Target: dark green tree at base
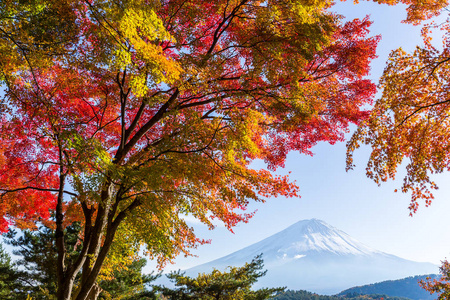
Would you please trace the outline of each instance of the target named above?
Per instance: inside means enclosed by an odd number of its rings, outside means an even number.
[[[16,300],[18,296],[23,293],[22,286],[23,286],[22,282],[23,278],[23,272],[19,271],[16,266],[12,261],[10,256],[5,250],[0,243],[0,299],[5,300]]]
[[[13,264],[8,254],[3,249],[0,242],[0,300],[26,300],[29,294],[33,300],[54,299],[57,289],[57,276],[55,266],[57,262],[57,254],[54,237],[55,231],[43,225],[36,230],[24,230],[20,236],[13,229],[3,235],[4,241],[13,247],[13,252],[19,259]],[[125,268],[119,268],[114,271],[110,280],[99,280],[98,284],[101,290],[98,299],[107,300],[155,299],[153,293],[145,290],[145,286],[159,276],[141,274],[147,259],[137,259]],[[78,255],[81,245],[78,238],[81,228],[78,223],[73,223],[65,228],[67,256]],[[78,286],[80,277],[79,275],[74,283]],[[21,266],[21,271],[17,270],[17,266]]]
[[[222,272],[215,269],[210,273],[207,274],[203,273],[194,278],[189,277],[180,272],[173,272],[167,275],[170,280],[175,283],[176,288],[172,289],[159,286],[154,289],[160,291],[163,296],[171,300],[203,299],[206,300],[215,299],[222,300],[233,299],[258,300],[271,298],[277,292],[283,291],[285,288],[265,288],[257,290],[252,290],[251,287],[261,277],[265,275],[267,271],[262,271],[263,267],[263,262],[262,255],[258,255],[250,262],[241,267],[228,267],[228,271]]]

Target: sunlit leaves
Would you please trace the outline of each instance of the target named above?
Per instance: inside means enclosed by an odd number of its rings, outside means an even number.
[[[372,153],[367,168],[367,175],[379,184],[395,176],[398,168],[405,160],[407,174],[404,179],[402,192],[412,192],[411,212],[415,212],[419,206],[418,199],[424,199],[426,206],[430,204],[433,197],[431,190],[438,188],[429,175],[449,170],[450,154],[449,150],[450,126],[448,118],[450,110],[448,97],[449,85],[448,79],[450,74],[449,51],[447,47],[439,51],[428,44],[423,48],[418,48],[410,54],[401,49],[392,52],[388,63],[380,82],[380,86],[383,90],[382,96],[376,103],[369,119],[364,125],[359,128],[348,145],[349,149],[348,166],[352,165],[352,152],[362,143],[372,145]]]
[[[32,0],[22,1],[7,0],[0,3],[0,33],[1,73],[0,78],[3,83],[11,81],[14,76],[19,75],[21,71],[52,65],[52,57],[60,57],[72,51],[79,38],[79,31],[75,10],[79,8],[77,1],[66,0],[60,1]]]
[[[361,108],[369,102],[374,91],[373,84],[362,78],[368,73],[368,63],[374,56],[377,38],[366,38],[370,22],[366,19],[341,24],[338,16],[324,10],[332,4],[327,2],[276,1],[265,3],[258,1],[239,1],[223,2],[191,1],[144,2],[136,0],[124,2],[88,1],[71,3],[80,38],[76,49],[53,57],[54,66],[25,69],[8,90],[9,105],[19,113],[15,126],[27,130],[13,133],[9,123],[5,122],[4,133],[11,135],[12,149],[17,146],[17,137],[35,149],[34,156],[46,152],[46,156],[26,164],[46,172],[47,180],[54,180],[55,186],[32,184],[51,193],[58,189],[57,174],[63,169],[74,193],[66,208],[66,214],[76,218],[77,205],[99,205],[111,200],[101,198],[105,183],[111,184],[112,197],[117,201],[115,216],[132,204],[139,202],[141,207],[126,213],[130,221],[145,219],[154,223],[147,233],[138,235],[150,245],[158,245],[157,239],[165,242],[151,251],[170,257],[199,241],[184,223],[183,216],[191,214],[211,226],[211,216],[219,218],[230,228],[240,221],[246,221],[251,214],[241,214],[235,211],[244,210],[250,199],[258,200],[277,195],[296,196],[297,188],[284,177],[277,177],[266,171],[249,169],[253,159],[264,159],[272,169],[283,165],[287,153],[292,150],[309,153],[308,149],[320,141],[334,142],[342,139],[349,122],[357,122],[365,115]],[[10,169],[15,165],[11,156],[3,163]],[[21,183],[28,194],[31,184]]]
[[[419,24],[424,21],[439,15],[443,9],[445,9],[448,5],[448,1],[444,0],[423,0],[419,1],[415,0],[375,0],[373,1],[382,4],[394,5],[401,4],[407,5],[407,17],[405,22],[415,24]],[[358,3],[360,1],[356,0],[354,2]]]
[[[133,92],[137,96],[143,96],[148,92],[149,86],[163,82],[166,83],[172,83],[180,77],[181,67],[177,62],[167,57],[163,52],[160,43],[173,41],[173,38],[163,25],[161,20],[157,15],[155,11],[160,5],[155,2],[139,0],[133,0],[120,3],[107,1],[94,1],[89,5],[91,15],[97,19],[102,27],[106,28],[111,36],[107,39],[112,52],[111,60],[118,69],[124,69],[129,71],[132,75],[130,82]]]
[[[195,217],[212,229],[218,220],[230,230],[240,222],[247,222],[254,213],[245,211],[250,201],[264,201],[272,196],[297,197],[298,187],[285,176],[277,176],[272,172],[283,165],[290,150],[311,155],[310,148],[321,141],[333,143],[343,139],[350,123],[358,123],[368,114],[365,110],[375,92],[375,85],[366,79],[379,37],[368,37],[370,22],[367,18],[344,23],[339,16],[328,11],[331,1],[269,1],[247,0],[217,1],[197,0],[143,1],[74,0],[55,4],[42,1],[42,11],[51,11],[61,6],[67,14],[60,23],[56,17],[14,36],[4,35],[0,41],[0,52],[15,49],[14,54],[1,59],[4,80],[8,82],[5,106],[11,115],[5,115],[0,125],[0,137],[3,144],[0,168],[0,179],[4,228],[9,224],[31,226],[40,219],[48,225],[58,195],[60,228],[78,219],[84,227],[83,243],[87,254],[72,262],[83,268],[83,281],[93,284],[97,275],[112,276],[112,268],[100,273],[101,265],[126,266],[127,248],[136,249],[141,246],[162,265],[179,254],[189,254],[189,248],[207,242],[195,235],[185,218]],[[62,42],[34,48],[32,40],[39,30],[51,35],[58,33],[68,19],[74,22],[55,40]],[[75,277],[76,268],[62,262],[60,278]],[[14,26],[25,26],[28,19],[6,22],[2,29],[12,34]],[[251,163],[255,160],[264,161],[270,170],[253,170]],[[16,16],[27,10],[14,2],[8,2]],[[17,41],[30,46],[26,51],[17,51]],[[82,285],[79,296],[88,293],[88,285]],[[60,258],[65,253],[59,245]]]
[[[441,276],[439,280],[435,279],[427,278],[427,281],[423,280],[418,283],[431,294],[435,294],[438,296],[437,300],[444,300],[450,298],[450,263],[446,260],[442,261],[442,265],[439,267]]]

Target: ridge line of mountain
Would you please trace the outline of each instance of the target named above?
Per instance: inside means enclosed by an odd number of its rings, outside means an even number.
[[[257,255],[263,253],[263,258],[268,271],[265,277],[261,279],[257,286],[268,286],[266,287],[285,286],[291,289],[304,290],[326,294],[335,294],[347,288],[377,282],[402,278],[410,276],[434,273],[438,273],[438,267],[432,264],[412,261],[371,248],[351,237],[346,233],[318,219],[310,219],[297,222],[283,230],[244,248],[212,261],[186,270],[186,274],[194,276],[200,273],[209,272],[214,268],[222,270],[229,266],[239,266],[250,261]]]

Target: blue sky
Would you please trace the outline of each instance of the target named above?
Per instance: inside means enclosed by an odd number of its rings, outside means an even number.
[[[400,170],[397,182],[388,182],[379,187],[365,176],[365,166],[369,153],[367,148],[359,150],[355,155],[356,169],[349,172],[345,172],[345,142],[334,145],[322,143],[312,149],[315,155],[311,157],[294,153],[289,154],[285,169],[279,169],[276,173],[283,174],[291,172],[290,176],[300,187],[301,198],[284,199],[280,198],[268,199],[267,203],[252,203],[249,207],[249,211],[257,210],[256,215],[246,224],[240,224],[234,228],[234,235],[219,225],[213,232],[193,220],[189,223],[195,227],[198,236],[211,240],[211,244],[202,246],[191,252],[199,257],[179,258],[174,265],[169,265],[166,270],[188,268],[223,256],[259,241],[282,230],[300,220],[314,218],[320,219],[340,229],[369,246],[411,260],[432,262],[437,264],[446,257],[450,257],[450,184],[450,174],[436,176],[435,180],[440,188],[435,194],[435,199],[431,207],[425,208],[423,204],[416,215],[409,217],[409,196],[394,192],[401,184],[402,174]],[[379,58],[372,63],[371,78],[376,82],[383,70],[390,51],[399,47],[411,52],[416,45],[421,43],[419,28],[400,23],[406,16],[405,7],[381,5],[370,2],[365,2],[355,5],[350,1],[338,3],[333,9],[350,19],[355,18],[363,18],[368,14],[374,22],[371,29],[371,35],[382,34],[382,39],[378,48]],[[156,265],[150,261],[146,270],[151,271]]]
[[[246,224],[240,224],[234,230],[234,235],[219,225],[213,232],[192,220],[191,223],[200,237],[211,239],[211,244],[202,246],[192,252],[199,257],[179,258],[174,265],[169,265],[166,270],[188,268],[223,256],[259,241],[277,232],[302,219],[319,218],[340,229],[369,246],[407,259],[437,263],[450,256],[450,198],[449,174],[436,176],[435,180],[440,188],[435,194],[435,199],[431,207],[425,208],[423,204],[416,215],[409,217],[409,195],[394,193],[394,189],[400,187],[403,171],[398,172],[397,181],[385,183],[379,187],[365,176],[365,167],[370,149],[365,148],[358,151],[355,156],[356,168],[349,172],[345,172],[345,142],[334,145],[322,143],[311,150],[316,154],[312,157],[291,153],[288,157],[285,168],[276,171],[280,174],[287,174],[290,170],[290,178],[299,184],[301,198],[284,199],[280,198],[270,199],[264,204],[254,203],[249,206],[249,211],[258,210],[255,216]],[[390,51],[399,47],[407,51],[413,50],[415,46],[421,43],[420,28],[400,23],[406,16],[405,7],[381,5],[366,1],[355,6],[352,2],[340,2],[332,9],[349,18],[363,18],[368,14],[374,22],[371,29],[371,35],[383,35],[378,50],[379,58],[372,63],[371,78],[376,82],[383,70]],[[151,270],[155,265],[150,261],[146,270]]]

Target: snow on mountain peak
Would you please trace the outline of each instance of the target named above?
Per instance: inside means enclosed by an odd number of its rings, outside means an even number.
[[[281,231],[261,241],[226,256],[221,259],[221,263],[226,264],[236,261],[250,261],[255,255],[263,253],[263,256],[266,266],[283,264],[292,261],[308,259],[315,257],[329,258],[334,257],[355,256],[388,255],[373,249],[363,244],[352,238],[344,232],[318,219],[309,219],[300,221]]]
[[[277,250],[278,256],[295,258],[301,256],[324,254],[337,255],[371,255],[380,252],[369,247],[359,242],[352,238],[344,232],[335,228],[320,220],[314,219],[300,221],[296,223],[284,230],[256,244],[271,245],[277,245]]]
[[[348,287],[381,281],[389,279],[395,279],[420,274],[429,274],[437,271],[437,267],[431,264],[409,261],[371,248],[352,238],[344,232],[318,219],[311,219],[297,222],[284,230],[250,246],[208,263],[187,270],[188,274],[196,274],[210,271],[214,268],[223,270],[228,266],[242,265],[262,253],[267,274],[258,284],[262,286],[286,286],[291,289],[303,289],[330,294],[334,294]]]

